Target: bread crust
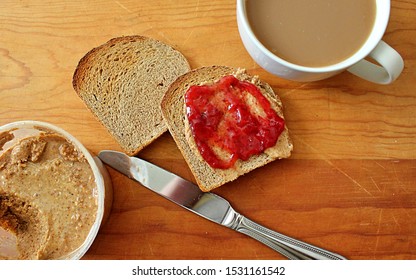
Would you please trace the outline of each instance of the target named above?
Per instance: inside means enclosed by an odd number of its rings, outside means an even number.
[[[197,183],[201,190],[207,192],[212,190],[238,178],[240,176],[277,159],[286,158],[290,156],[293,149],[293,145],[286,125],[275,146],[266,149],[262,154],[253,156],[247,161],[238,160],[233,168],[225,169],[220,169],[212,168],[201,156],[191,133],[186,115],[185,98],[185,93],[191,85],[199,85],[212,83],[227,75],[234,75],[237,79],[255,84],[269,101],[272,107],[280,117],[284,119],[282,102],[267,83],[260,81],[257,77],[249,75],[243,70],[225,66],[210,66],[195,69],[177,78],[170,86],[164,96],[161,103],[162,113],[169,130],[177,145],[183,155],[193,174]]]
[[[154,39],[143,36],[134,35],[114,38],[103,44],[91,50],[82,57],[77,66],[74,73],[72,83],[76,92],[96,118],[100,121],[127,154],[134,155],[167,131],[167,127],[163,119],[160,108],[160,102],[168,86],[179,76],[191,70],[188,60],[179,51],[164,43]]]

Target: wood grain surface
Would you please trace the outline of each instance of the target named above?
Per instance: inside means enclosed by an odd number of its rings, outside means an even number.
[[[362,80],[346,72],[324,81],[306,83],[292,82],[271,75],[257,65],[244,49],[237,30],[235,0],[165,1],[116,1],[2,0],[0,10],[0,125],[21,120],[41,120],[60,126],[75,136],[93,153],[106,149],[120,150],[119,146],[87,109],[72,87],[72,76],[79,59],[88,51],[114,37],[137,34],[152,37],[172,45],[185,55],[193,68],[210,65],[225,65],[245,68],[271,85],[283,101],[286,119],[294,144],[294,152],[290,159],[276,161],[214,191],[229,200],[236,210],[253,220],[280,232],[338,253],[350,259],[416,259],[416,0],[392,0],[390,21],[384,39],[402,55],[405,61],[405,69],[397,81],[390,85],[376,85]],[[283,259],[281,255],[258,242],[236,232],[203,219],[150,192],[108,167],[114,187],[114,200],[110,215],[84,259]],[[165,134],[138,155],[190,180],[194,179],[169,133]]]

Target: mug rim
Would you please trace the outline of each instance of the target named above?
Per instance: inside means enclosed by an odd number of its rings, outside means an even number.
[[[288,61],[276,55],[263,45],[263,44],[254,33],[248,19],[246,9],[246,0],[237,0],[237,17],[239,17],[245,31],[257,48],[270,59],[288,68],[298,71],[313,73],[322,73],[338,71],[348,68],[368,56],[370,53],[382,39],[388,24],[390,13],[390,0],[375,0],[376,4],[376,16],[373,28],[363,45],[351,56],[344,60],[337,63],[324,66],[315,67],[305,66]],[[381,5],[383,5],[382,9],[377,8]]]

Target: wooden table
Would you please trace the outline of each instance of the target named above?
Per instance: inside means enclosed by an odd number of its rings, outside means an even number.
[[[26,119],[45,121],[60,126],[78,138],[93,154],[105,149],[120,150],[119,146],[86,108],[71,86],[72,74],[80,58],[89,50],[116,36],[138,34],[156,38],[177,48],[189,59],[192,68],[209,65],[225,65],[245,68],[270,84],[280,96],[285,106],[285,115],[295,147],[291,158],[274,162],[216,190],[221,195],[229,200],[237,211],[256,221],[280,232],[341,254],[350,259],[416,259],[416,0],[393,0],[390,21],[384,40],[400,52],[405,61],[405,70],[396,82],[386,86],[372,84],[347,73],[319,82],[303,83],[287,81],[270,75],[253,62],[241,43],[236,24],[235,0],[167,1],[81,1],[37,0],[25,1],[3,0],[0,9],[0,125]],[[151,192],[109,168],[114,187],[114,199],[111,214],[84,259],[282,259],[281,255],[252,239],[194,215]],[[182,156],[168,132],[141,152],[140,156],[188,179],[194,180]]]

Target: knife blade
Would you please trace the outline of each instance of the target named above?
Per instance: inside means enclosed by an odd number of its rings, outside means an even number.
[[[289,259],[312,259],[335,260],[346,259],[343,256],[287,236],[274,231],[263,226],[255,222],[235,211],[227,200],[211,192],[202,192],[197,185],[180,177],[175,174],[137,157],[131,157],[121,152],[108,150],[100,151],[98,156],[103,162],[131,179],[135,180],[145,187],[175,203],[180,206],[198,215],[211,221],[239,232],[251,237],[259,241],[273,249]]]

